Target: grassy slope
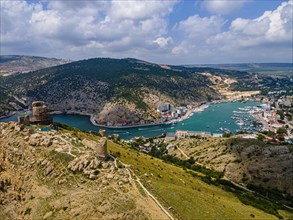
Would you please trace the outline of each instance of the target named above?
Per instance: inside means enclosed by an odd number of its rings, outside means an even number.
[[[67,169],[68,164],[74,158],[66,153],[54,151],[55,147],[38,147],[32,148],[28,146],[26,142],[22,142],[25,133],[11,134],[4,142],[0,134],[0,155],[1,161],[3,155],[7,155],[10,162],[4,165],[0,162],[0,220],[23,219],[42,219],[45,214],[51,211],[53,213],[51,219],[101,219],[105,220],[110,219],[142,219],[140,220],[154,219],[157,215],[161,219],[166,219],[155,203],[141,194],[139,190],[130,184],[125,184],[122,186],[118,186],[116,181],[109,181],[107,186],[102,184],[102,176],[106,175],[110,170],[100,170],[100,178],[94,181],[88,179],[80,172],[74,173]],[[63,138],[70,142],[73,149],[72,153],[77,148],[81,150],[74,153],[76,155],[82,155],[89,151],[85,146],[64,135]],[[46,174],[47,166],[43,166],[38,162],[46,160],[55,166],[50,175]],[[18,153],[16,153],[9,147],[13,144]],[[3,181],[9,180],[12,185],[6,184],[3,185]],[[89,137],[84,133],[78,133],[84,137]],[[8,190],[3,190],[5,185],[8,185]],[[62,184],[57,184],[62,179],[64,180]],[[5,145],[8,149],[7,151],[3,150]],[[60,137],[55,136],[53,137],[59,139]],[[63,133],[67,133],[66,129]],[[2,171],[2,166],[5,167]]]
[[[130,165],[135,174],[140,177],[143,183],[162,203],[165,207],[169,208],[174,217],[181,219],[266,219],[277,219],[276,217],[265,213],[253,207],[242,204],[236,196],[215,186],[206,184],[197,178],[193,177],[181,168],[165,163],[159,159],[153,158],[148,155],[144,154],[111,142],[108,142],[110,152],[115,155],[119,155],[119,159],[125,163]],[[88,138],[96,139],[96,137],[82,134],[83,138]],[[153,176],[145,177],[145,173],[151,174],[152,172]]]

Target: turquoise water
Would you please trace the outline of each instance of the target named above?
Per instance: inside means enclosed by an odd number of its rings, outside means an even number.
[[[223,128],[228,128],[231,132],[236,133],[237,129],[239,129],[239,125],[236,124],[235,120],[231,118],[233,115],[233,111],[239,111],[238,107],[239,108],[243,108],[249,106],[256,106],[260,104],[259,102],[254,102],[250,101],[245,103],[237,102],[216,104],[212,105],[207,108],[202,112],[195,113],[193,116],[186,120],[178,123],[174,125],[164,125],[145,127],[140,128],[122,129],[105,129],[109,135],[115,133],[119,133],[121,138],[125,139],[129,139],[133,137],[139,136],[143,136],[147,137],[159,135],[166,132],[174,132],[177,130],[204,131],[215,133],[223,133],[218,129]],[[57,115],[53,115],[54,121],[69,125],[87,131],[93,131],[98,132],[101,128],[97,126],[92,125],[90,121],[88,116],[75,115],[65,114],[61,114]],[[8,118],[2,119],[0,121],[4,122],[11,121],[17,121],[17,114]]]

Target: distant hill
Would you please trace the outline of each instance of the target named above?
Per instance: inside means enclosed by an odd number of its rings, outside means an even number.
[[[225,69],[250,72],[256,73],[275,74],[293,74],[293,63],[241,63],[239,64],[212,64],[192,65],[187,65],[189,66],[204,67],[208,67],[221,69]]]
[[[71,62],[68,60],[59,59],[53,58],[49,58],[33,56],[10,55],[1,55],[0,58],[0,75],[9,75],[17,73],[23,73],[38,70],[45,68],[59,65]]]

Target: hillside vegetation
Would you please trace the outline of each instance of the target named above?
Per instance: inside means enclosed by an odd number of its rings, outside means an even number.
[[[175,219],[278,219],[275,215],[268,214],[250,205],[244,205],[233,192],[225,190],[224,188],[203,182],[201,176],[205,174],[190,171],[173,165],[139,152],[125,145],[108,141],[109,150],[117,159],[117,161],[97,162],[95,158],[91,156],[94,149],[95,143],[100,139],[96,135],[82,132],[76,129],[44,132],[35,131],[34,135],[29,129],[22,130],[14,123],[0,123],[0,155],[1,159],[0,184],[0,219],[7,219],[84,219],[88,218],[119,219],[168,219],[156,204],[145,192],[138,183],[139,179],[143,184],[159,201]],[[282,210],[277,216],[286,218],[291,215],[288,211]]]
[[[274,200],[278,200],[282,201],[286,204],[293,206],[292,200],[293,196],[293,189],[292,185],[293,173],[293,145],[279,145],[267,144],[253,139],[233,138],[228,139],[222,138],[199,138],[193,138],[181,140],[174,143],[176,147],[168,151],[168,153],[182,159],[187,159],[192,158],[199,164],[221,173],[223,173],[224,177],[235,182],[240,183],[249,188],[258,191],[262,194]]]
[[[131,58],[124,59],[94,58],[70,63],[23,74],[17,74],[12,76],[0,77],[0,94],[1,98],[0,115],[6,114],[17,107],[21,107],[20,102],[24,101],[27,105],[36,100],[42,100],[46,102],[50,110],[75,113],[93,114],[99,124],[113,123],[120,119],[126,120],[137,124],[142,123],[161,122],[160,115],[155,111],[159,102],[168,102],[177,106],[191,104],[225,98],[227,96],[234,97],[232,90],[254,91],[250,94],[257,94],[259,90],[265,92],[271,90],[292,88],[293,82],[288,77],[276,78],[241,71],[217,69],[206,67],[192,67],[159,65]],[[237,98],[246,93],[237,93]],[[217,76],[220,80],[214,80]]]
[[[221,96],[209,86],[210,82],[208,78],[190,71],[167,69],[163,68],[159,65],[133,59],[118,59],[101,58],[80,61],[55,67],[48,68],[22,75],[17,75],[0,79],[6,93],[14,94],[19,97],[27,97],[29,102],[33,100],[45,100],[51,110],[68,111],[73,111],[92,114],[97,114],[97,119],[99,123],[104,123],[107,121],[114,121],[120,118],[136,121],[145,120],[154,121],[158,115],[156,114],[155,110],[159,101],[168,101],[174,104],[188,104],[209,99],[217,99]],[[117,116],[116,106],[120,106],[120,110],[125,113],[120,116]]]
[[[231,70],[244,71],[253,73],[270,74],[281,74],[288,75],[293,74],[293,63],[239,63],[237,64],[213,64],[199,65],[199,67],[205,66],[208,67],[220,69]]]

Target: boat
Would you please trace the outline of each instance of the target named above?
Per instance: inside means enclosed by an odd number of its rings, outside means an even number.
[[[243,120],[239,120],[238,119],[237,124],[240,126],[244,125],[244,121]]]

